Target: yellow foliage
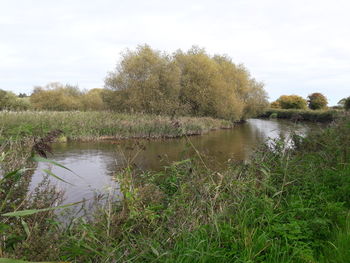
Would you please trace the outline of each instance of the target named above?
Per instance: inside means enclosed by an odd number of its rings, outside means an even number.
[[[179,50],[172,56],[153,50],[148,45],[138,47],[134,52],[128,50],[123,57],[115,72],[109,73],[105,83],[107,90],[102,96],[109,108],[121,111],[131,111],[161,114],[188,114],[198,116],[209,116],[227,119],[235,121],[255,115],[267,106],[266,95],[262,84],[251,78],[249,73],[242,65],[236,66],[227,56],[217,56],[211,57],[202,49],[194,47],[185,53]]]

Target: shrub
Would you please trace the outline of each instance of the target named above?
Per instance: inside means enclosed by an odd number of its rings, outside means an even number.
[[[307,107],[307,101],[301,97],[297,95],[283,95],[279,97],[275,103],[274,101],[274,105],[278,105],[283,109],[306,109]]]
[[[326,108],[328,103],[327,99],[323,94],[319,93],[313,93],[308,96],[308,105],[310,109],[315,110],[325,109]]]
[[[346,110],[350,110],[350,96],[346,98],[344,98],[338,102],[338,105]]]
[[[341,112],[340,112],[336,110],[318,111],[303,110],[291,109],[285,110],[287,109],[269,109],[264,112],[264,113],[260,115],[260,117],[265,118],[269,118],[270,116],[279,118],[283,119],[300,120],[316,122],[329,122],[334,120],[338,118],[342,115]]]
[[[13,92],[2,90],[0,88],[0,110],[26,110],[30,108],[30,104],[27,98],[18,98]]]

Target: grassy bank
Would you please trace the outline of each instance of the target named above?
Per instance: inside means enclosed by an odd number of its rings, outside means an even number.
[[[265,118],[277,118],[294,120],[299,121],[325,122],[330,122],[344,115],[344,111],[332,110],[307,110],[285,109],[274,109],[270,108],[258,117]]]
[[[208,169],[199,155],[191,159],[178,162],[158,173],[137,173],[130,168],[116,175],[124,197],[120,202],[107,201],[104,206],[98,205],[94,215],[90,215],[89,219],[75,218],[66,227],[56,222],[53,214],[47,214],[45,219],[41,213],[21,219],[11,218],[13,225],[8,226],[2,217],[1,243],[0,250],[2,257],[19,258],[30,260],[60,260],[76,262],[264,262],[272,263],[303,262],[350,262],[350,226],[349,222],[350,194],[350,119],[340,121],[319,134],[310,135],[306,138],[294,137],[295,150],[285,149],[283,141],[275,141],[273,148],[262,146],[249,164],[231,164],[221,173]]]
[[[200,118],[182,117],[171,119],[170,117],[162,116],[138,114],[124,114],[109,112],[80,112],[76,111],[66,112],[38,112],[34,111],[20,112],[12,112],[0,111],[0,137],[6,138],[13,137],[38,136],[42,136],[50,131],[59,129],[63,131],[64,136],[69,140],[84,140],[107,139],[140,138],[148,138],[177,137],[187,135],[201,134],[213,129],[226,128],[232,127],[232,123],[228,121],[220,120],[207,117]]]

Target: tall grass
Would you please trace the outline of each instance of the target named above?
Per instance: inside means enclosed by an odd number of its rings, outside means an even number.
[[[123,199],[116,202],[111,201],[97,207],[91,218],[75,218],[68,227],[54,226],[42,232],[43,238],[49,233],[56,235],[52,240],[44,239],[47,243],[40,251],[34,248],[39,244],[34,240],[22,240],[13,245],[13,249],[4,250],[4,256],[22,258],[33,260],[61,260],[77,262],[267,262],[350,262],[349,222],[350,194],[350,122],[348,118],[339,122],[317,134],[312,134],[305,138],[295,137],[295,149],[287,148],[282,140],[277,140],[271,145],[261,147],[249,164],[230,164],[225,171],[219,172],[208,169],[201,158],[196,157],[178,162],[157,173],[137,173],[130,167],[116,174],[123,194]]]
[[[264,113],[259,116],[262,118],[267,118],[271,117],[274,118],[289,119],[299,121],[325,122],[330,122],[335,120],[339,118],[343,115],[344,115],[344,111],[336,110],[308,110],[286,109],[275,109],[269,108],[271,109],[267,109]]]
[[[78,140],[111,139],[134,138],[149,138],[176,137],[186,135],[202,134],[212,129],[227,128],[232,127],[232,123],[228,121],[214,119],[209,117],[197,118],[185,117],[173,118],[165,116],[138,114],[125,114],[109,112],[39,112],[35,111],[19,112],[14,112],[0,111],[0,135],[4,138],[13,137],[36,136],[42,136],[52,130],[62,130],[67,139]]]

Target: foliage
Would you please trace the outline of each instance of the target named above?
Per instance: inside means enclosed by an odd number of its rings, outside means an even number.
[[[28,97],[26,93],[19,93],[18,97],[20,98],[24,98]]]
[[[51,83],[43,87],[35,87],[31,96],[30,97],[31,104],[33,105],[33,108],[40,110],[56,110],[60,111],[69,110],[76,110],[81,107],[80,103],[79,98],[81,94],[78,88],[73,86],[67,85],[63,85],[59,83]]]
[[[143,46],[139,46],[135,52],[129,50],[124,53],[120,64],[117,68],[116,72],[111,72],[106,79],[105,86],[109,89],[115,91],[109,93],[113,98],[106,101],[111,109],[120,111],[137,112],[142,112],[154,114],[169,114],[178,110],[179,82],[180,71],[176,64],[166,55],[162,54],[158,51],[152,50],[148,45]]]
[[[9,91],[1,90],[0,88],[0,111],[3,110],[25,110],[29,109],[30,106],[28,100],[25,98],[19,98],[13,93]]]
[[[79,202],[57,206],[62,200],[63,193],[49,184],[48,177],[51,176],[65,182],[67,182],[50,171],[44,170],[46,175],[32,193],[28,193],[29,186],[36,162],[46,162],[67,170],[73,173],[70,169],[60,164],[48,159],[34,155],[37,153],[47,156],[43,151],[50,151],[49,144],[53,142],[55,138],[61,134],[57,131],[52,131],[44,137],[34,139],[28,138],[11,141],[13,140],[6,141],[0,145],[0,253],[0,262],[19,262],[23,263],[30,262],[5,258],[2,257],[13,250],[20,250],[29,256],[33,254],[41,254],[42,258],[38,257],[38,259],[46,259],[50,253],[54,253],[55,249],[45,250],[45,245],[55,243],[57,235],[50,230],[53,226],[52,221],[57,217],[51,212],[55,210],[64,209],[81,203],[83,202]],[[24,240],[29,243],[35,243],[29,250],[27,245],[22,247],[21,245]]]
[[[319,110],[324,109],[326,108],[328,103],[327,99],[323,94],[319,93],[313,93],[308,96],[308,107],[313,110]]]
[[[185,117],[173,118],[165,116],[159,116],[143,114],[126,114],[111,112],[100,111],[78,112],[77,111],[65,112],[46,111],[40,112],[30,111],[28,112],[0,112],[0,129],[2,133],[0,137],[6,138],[15,137],[42,136],[53,130],[62,130],[66,140],[86,140],[109,139],[142,138],[154,138],[177,137],[187,135],[201,134],[213,129],[225,128],[229,128],[233,126],[232,122],[205,117]]]
[[[84,110],[103,110],[104,106],[101,95],[102,93],[102,89],[91,89],[93,90],[82,92],[77,86],[65,85],[58,83],[50,83],[43,87],[35,87],[31,96],[30,97],[30,101],[34,109],[41,110],[61,111]]]
[[[278,101],[273,101],[275,102],[270,103],[270,108],[280,109],[281,107]]]
[[[340,111],[336,110],[312,110],[283,109],[271,108],[266,110],[263,114],[259,115],[259,117],[264,118],[268,118],[272,115],[276,118],[284,119],[288,119],[296,121],[301,121],[324,122],[330,122],[335,120],[341,117],[344,114]]]
[[[349,109],[350,111],[350,97],[346,97],[348,98],[344,98],[338,102],[338,106],[339,105],[344,108],[344,109],[348,111]]]
[[[81,100],[82,110],[86,111],[90,110],[95,111],[104,110],[105,108],[104,101],[103,103],[102,97],[103,91],[105,90],[96,88],[85,92],[84,93],[81,98]]]
[[[297,95],[282,95],[277,99],[275,104],[273,105],[280,105],[278,106],[282,109],[306,109],[307,107],[307,101],[301,97]]]
[[[110,109],[119,111],[138,112],[161,114],[181,115],[188,114],[196,116],[209,116],[227,119],[235,121],[255,115],[266,106],[266,94],[263,88],[263,84],[258,82],[251,78],[249,73],[242,65],[236,66],[227,56],[217,56],[211,57],[202,49],[194,47],[185,53],[180,50],[171,56],[152,49],[147,45],[140,46],[134,51],[127,50],[122,56],[122,60],[114,72],[109,73],[105,82],[106,91],[102,97]]]
[[[76,218],[65,227],[57,227],[58,222],[41,231],[41,239],[35,241],[32,237],[18,241],[13,248],[4,248],[3,253],[6,257],[36,260],[59,260],[78,262],[111,262],[117,260],[123,262],[267,262],[271,263],[290,262],[306,263],[311,262],[348,262],[350,247],[349,237],[350,181],[350,157],[348,152],[350,140],[350,121],[345,119],[316,134],[310,134],[307,138],[294,137],[294,150],[286,146],[290,144],[282,140],[276,140],[269,146],[263,146],[247,164],[232,163],[223,171],[213,171],[207,168],[200,156],[174,163],[163,171],[155,173],[146,172],[138,173],[130,167],[116,175],[124,198],[118,202],[113,202],[111,197],[104,205],[99,203],[92,218]],[[25,235],[25,231],[19,220],[13,219],[17,225],[11,231]],[[28,230],[37,238],[34,224],[28,224]],[[43,240],[47,240],[47,246],[37,247]]]

